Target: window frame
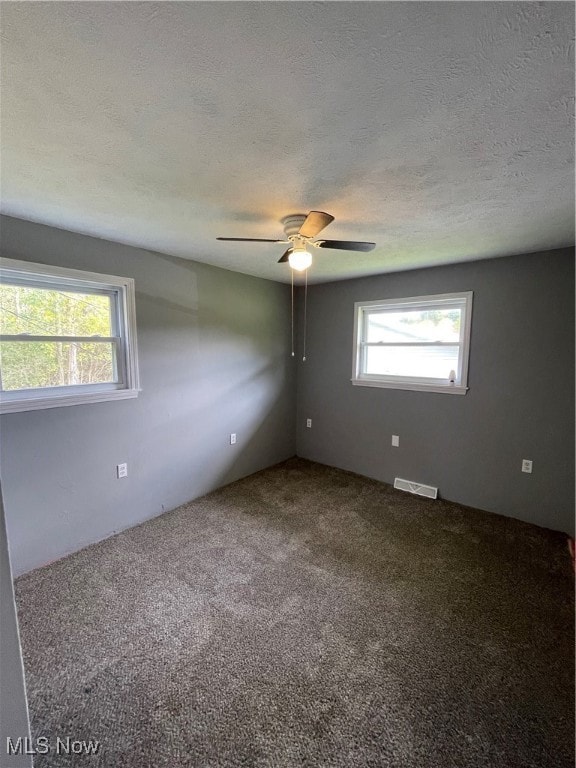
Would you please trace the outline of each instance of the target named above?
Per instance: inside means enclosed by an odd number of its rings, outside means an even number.
[[[354,303],[354,323],[352,385],[362,386],[463,395],[468,391],[468,376],[473,296],[473,291],[359,302]],[[368,374],[362,372],[364,350],[369,346],[409,346],[405,343],[381,342],[370,344],[364,340],[368,315],[375,310],[394,311],[417,309],[425,311],[436,309],[445,309],[452,307],[461,307],[463,314],[459,342],[430,342],[414,343],[415,346],[456,346],[460,347],[459,364],[455,381],[425,377],[392,376],[388,375]]]
[[[134,282],[133,278],[108,275],[44,264],[15,260],[2,257],[0,261],[0,283],[58,290],[111,296],[111,337],[39,336],[28,334],[0,334],[1,341],[41,341],[111,343],[116,346],[114,363],[118,381],[109,383],[79,384],[54,387],[44,387],[5,391],[0,388],[0,414],[83,404],[138,397],[140,390],[138,363]]]

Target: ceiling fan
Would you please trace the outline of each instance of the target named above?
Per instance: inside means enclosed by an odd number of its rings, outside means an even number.
[[[308,269],[312,262],[312,256],[309,247],[368,252],[375,248],[375,243],[350,241],[314,239],[321,231],[333,221],[334,217],[329,214],[319,211],[311,211],[306,215],[300,214],[287,216],[280,221],[284,227],[285,239],[234,238],[228,237],[218,237],[217,239],[223,241],[248,242],[290,243],[290,247],[283,254],[278,263],[288,262],[293,269],[300,271]]]

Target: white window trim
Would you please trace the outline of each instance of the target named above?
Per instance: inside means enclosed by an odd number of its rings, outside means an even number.
[[[134,279],[130,278],[107,275],[49,265],[2,258],[0,262],[0,277],[6,275],[12,283],[22,279],[22,284],[52,285],[57,279],[59,286],[71,289],[109,291],[117,294],[119,320],[121,325],[119,362],[122,369],[119,384],[84,384],[59,387],[0,392],[0,413],[18,412],[132,398],[137,397],[140,391],[138,365]]]
[[[353,385],[450,394],[465,395],[468,390],[468,373],[473,291],[362,302],[355,302],[354,309],[353,366],[351,381]],[[460,358],[460,367],[457,373],[456,381],[410,377],[395,377],[361,373],[361,364],[360,357],[365,310],[372,310],[377,308],[426,309],[443,305],[447,307],[464,302],[464,321],[461,327],[459,344],[462,350]]]

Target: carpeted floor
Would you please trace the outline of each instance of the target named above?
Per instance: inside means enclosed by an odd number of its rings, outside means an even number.
[[[394,768],[574,768],[573,579],[564,535],[442,501],[421,499],[359,476],[293,458],[16,580],[33,736],[100,740],[98,756],[37,755],[35,767],[177,768],[378,766]]]

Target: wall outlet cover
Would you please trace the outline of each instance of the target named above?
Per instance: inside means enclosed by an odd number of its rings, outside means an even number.
[[[399,436],[397,435],[392,435],[392,438],[391,443],[393,447],[399,447]]]

